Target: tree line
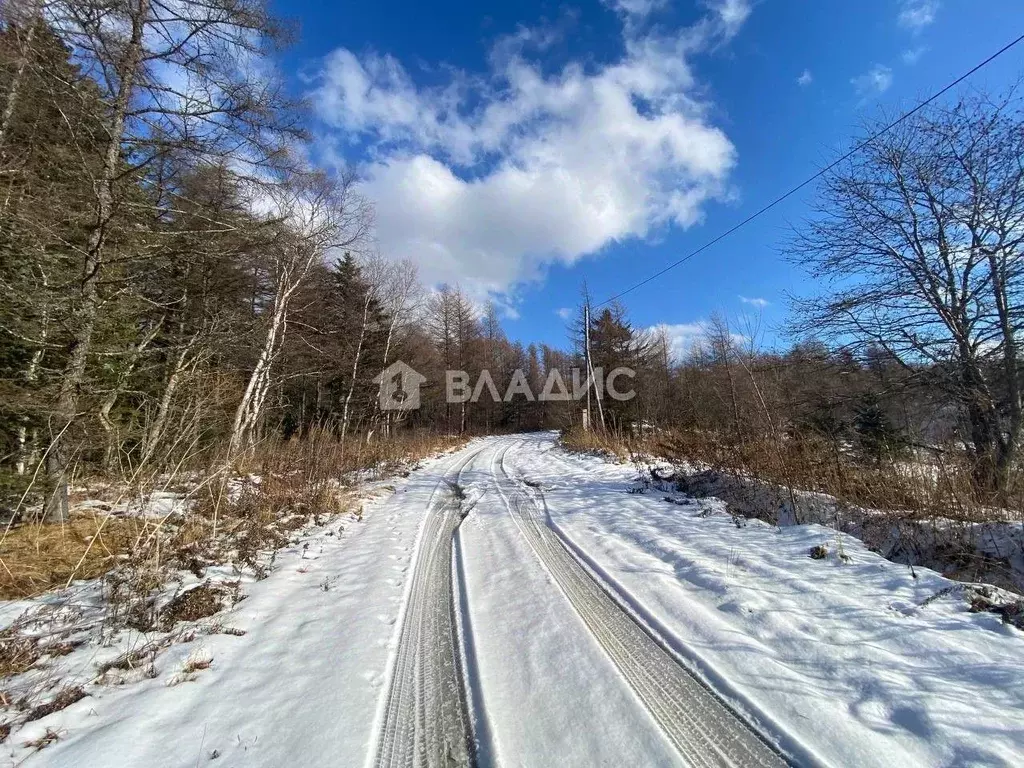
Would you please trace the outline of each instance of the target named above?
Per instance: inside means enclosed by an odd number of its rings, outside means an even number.
[[[848,463],[928,466],[954,479],[973,503],[1021,506],[1020,445],[1022,424],[1021,329],[1024,318],[1024,118],[1018,84],[997,96],[975,89],[919,110],[904,120],[887,113],[865,126],[863,147],[822,176],[807,219],[795,225],[781,253],[811,278],[810,292],[793,298],[786,334],[791,348],[760,349],[758,320],[730,324],[720,317],[707,324],[703,337],[681,360],[669,361],[667,341],[649,333],[620,333],[620,349],[630,349],[645,371],[638,401],[629,407],[633,435],[650,428],[683,432],[684,454],[704,453],[733,466],[771,465],[778,476],[788,462],[817,468]]]
[[[1014,487],[1022,414],[1019,345],[1024,224],[1024,132],[1016,89],[997,99],[976,93],[920,111],[826,175],[812,213],[784,249],[822,289],[795,302],[790,350],[759,350],[758,329],[711,321],[702,340],[681,357],[664,332],[635,328],[621,305],[595,306],[585,294],[564,348],[513,341],[504,334],[499,308],[454,286],[423,286],[412,261],[373,252],[373,210],[350,172],[322,173],[309,165],[303,106],[288,97],[273,62],[293,31],[257,0],[166,3],[159,0],[21,0],[0,8],[0,504],[10,512],[38,502],[48,520],[66,520],[72,478],[93,472],[128,477],[145,466],[173,470],[230,461],[269,439],[298,439],[324,429],[343,444],[388,439],[399,430],[430,429],[453,433],[579,427],[586,407],[592,428],[626,436],[673,432],[700,437],[737,457],[757,449],[778,454],[823,438],[828,452],[875,464],[906,450],[950,451],[963,461],[978,494],[1005,495]],[[570,389],[574,369],[634,370],[632,400],[598,399],[596,389],[566,401],[537,399],[555,370]],[[417,411],[381,409],[377,375],[399,360],[427,377]],[[445,371],[464,370],[475,385],[485,370],[500,396],[453,402],[445,396]]]
[[[342,291],[359,292],[359,280],[344,263],[328,266],[335,255],[366,241],[373,210],[357,193],[352,176],[322,174],[305,164],[301,106],[289,100],[273,70],[273,57],[290,31],[256,0],[167,3],[157,0],[5,3],[0,36],[0,406],[4,506],[22,505],[30,493],[44,492],[45,515],[53,521],[67,518],[69,481],[78,471],[117,471],[127,475],[149,463],[171,467],[216,449],[231,457],[256,443],[267,427],[263,416],[282,386],[275,368],[284,357],[289,323],[302,313],[311,281],[334,280]]]

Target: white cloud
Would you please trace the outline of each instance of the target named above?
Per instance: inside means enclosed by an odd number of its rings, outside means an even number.
[[[763,298],[757,298],[759,297],[751,298],[741,296],[738,297],[742,303],[754,306],[760,309],[762,309],[770,305],[769,301]]]
[[[728,37],[735,35],[751,14],[752,10],[750,0],[707,0],[707,4],[717,15]]]
[[[797,79],[797,84],[802,87],[805,87],[809,85],[813,82],[813,76],[810,70],[805,69],[802,73]]]
[[[898,20],[899,25],[912,31],[917,32],[934,22],[940,5],[939,0],[902,0]]]
[[[659,338],[663,333],[668,342],[670,357],[675,360],[682,360],[699,345],[704,338],[708,327],[704,320],[692,323],[676,324],[661,324],[648,328],[648,332]]]
[[[869,72],[851,79],[851,83],[858,95],[865,98],[883,93],[892,85],[893,77],[891,68],[877,63]]]
[[[560,319],[567,321],[573,316],[574,312],[571,308],[564,307],[556,310],[555,312]]]
[[[906,50],[901,54],[901,58],[904,63],[909,66],[915,65],[927,51],[927,47],[921,46],[915,48]]]
[[[708,321],[699,320],[691,323],[671,324],[659,324],[646,329],[647,333],[657,339],[664,335],[668,342],[670,357],[678,362],[698,348],[707,338],[713,326]],[[735,333],[730,333],[732,341],[739,346],[747,343],[747,338],[741,334]]]
[[[626,16],[631,16],[640,18],[648,16],[656,10],[663,8],[668,4],[668,0],[602,0],[606,6]]]
[[[344,141],[361,142],[370,159],[362,164],[366,194],[376,202],[379,246],[386,255],[415,259],[426,281],[459,283],[475,295],[506,293],[518,284],[541,277],[551,263],[571,264],[614,243],[647,236],[662,226],[690,227],[701,219],[704,203],[727,194],[727,178],[735,162],[735,150],[727,136],[710,122],[708,105],[702,102],[687,59],[732,35],[749,12],[747,2],[716,0],[712,15],[676,34],[640,33],[625,24],[625,53],[602,67],[572,63],[552,74],[525,55],[522,33],[499,44],[492,55],[492,70],[484,77],[454,71],[441,87],[419,87],[394,57],[374,54],[359,57],[343,48],[326,57],[313,97],[319,115],[329,129],[322,146],[344,156]]]

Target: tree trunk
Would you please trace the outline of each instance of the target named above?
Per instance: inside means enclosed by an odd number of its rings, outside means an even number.
[[[37,435],[36,430],[32,431],[33,437],[29,440],[29,431],[26,423],[21,423],[18,428],[17,436],[16,463],[16,471],[17,475],[23,475],[27,472],[29,467],[35,463],[35,455],[37,451]],[[31,386],[36,383],[45,348],[41,347],[32,353],[26,373],[26,380]],[[41,340],[45,343],[46,335],[45,312],[44,314],[44,326]],[[27,417],[21,417],[27,421]]]
[[[197,333],[186,346],[179,351],[170,370],[156,413],[144,440],[142,455],[140,462],[143,465],[152,458],[165,430],[171,404],[182,375],[185,370],[189,352],[198,337]]]
[[[392,315],[388,330],[386,337],[382,362],[382,370],[388,367],[390,356],[390,352],[394,335],[399,318],[399,311],[395,311]],[[390,412],[385,412],[381,409],[379,398],[378,398],[375,406],[370,428],[373,429],[375,424],[383,418],[383,433],[386,438],[390,435]]]
[[[141,0],[137,13],[133,15],[131,35],[124,53],[119,85],[112,112],[101,178],[96,183],[96,220],[88,233],[80,289],[80,304],[73,320],[72,337],[56,403],[57,431],[48,454],[47,472],[50,489],[44,515],[50,523],[67,521],[67,428],[76,416],[94,332],[99,304],[98,287],[103,261],[103,253],[107,229],[114,214],[113,185],[118,176],[126,116],[142,54],[143,33],[149,10],[148,0]]]
[[[39,19],[39,10],[34,1],[28,16],[24,40],[21,45],[14,73],[8,90],[2,115],[0,119],[0,158],[2,158],[2,151],[19,100],[21,87],[24,80],[24,74],[30,59],[32,46],[36,32],[37,24],[41,23]]]
[[[163,322],[162,318],[139,344],[134,347],[131,351],[125,365],[119,373],[115,385],[102,402],[97,414],[98,419],[107,436],[107,444],[104,457],[104,468],[108,470],[113,469],[113,459],[119,447],[117,430],[116,426],[110,418],[110,414],[118,399],[125,389],[137,365],[140,358],[157,334]]]
[[[995,464],[997,491],[1005,491],[1009,472],[1016,459],[1022,425],[1022,414],[1024,407],[1022,402],[1021,381],[1019,367],[1019,354],[1014,325],[1011,315],[1011,301],[1008,290],[1005,263],[998,260],[996,250],[991,249],[988,256],[993,291],[1003,342],[1002,360],[1005,380],[1005,398],[1010,415],[1005,437],[1000,433],[1000,442]]]
[[[232,428],[228,449],[228,458],[233,458],[246,442],[251,444],[252,432],[258,422],[269,386],[271,368],[287,323],[287,310],[288,300],[294,287],[283,288],[289,281],[290,271],[286,270],[280,283],[274,303],[271,320],[261,352],[251,373],[241,400],[237,408]]]
[[[983,375],[976,362],[968,356],[960,361],[961,374],[962,400],[965,404],[974,461],[973,476],[977,490],[984,494],[998,493],[1001,489],[1002,481],[999,465],[1002,440],[997,409]]]
[[[360,333],[354,358],[351,379],[347,394],[343,406],[341,440],[343,450],[350,419],[350,406],[357,380],[359,365],[368,325],[368,317],[372,296],[371,292],[367,291],[364,303]]]

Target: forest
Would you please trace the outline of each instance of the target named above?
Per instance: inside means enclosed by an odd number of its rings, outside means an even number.
[[[802,266],[823,288],[817,296],[794,298],[787,346],[766,345],[759,317],[714,317],[690,349],[676,350],[664,328],[637,328],[623,303],[593,301],[582,287],[561,348],[509,339],[499,306],[457,286],[422,283],[414,256],[376,251],[373,201],[362,196],[357,173],[326,173],[310,166],[303,104],[289,98],[272,62],[294,31],[253,0],[184,3],[69,1],[4,4],[0,50],[0,500],[7,526],[68,521],[76,487],[96,478],[127,486],[240,469],[303,444],[330,445],[336,473],[404,451],[409,439],[434,444],[481,433],[559,428],[581,449],[648,450],[829,493],[876,508],[926,511],[1020,509],[1021,352],[1024,215],[1024,133],[1019,95],[967,92],[898,123],[823,177],[812,218],[796,227],[781,256]],[[624,401],[595,398],[583,433],[583,399],[550,403],[518,393],[506,401],[447,402],[444,371],[487,372],[502,394],[520,370],[536,393],[555,369],[567,380],[580,368],[632,368],[636,398]],[[375,376],[398,360],[427,377],[419,410],[394,412],[381,409]],[[890,122],[884,115],[864,135]]]

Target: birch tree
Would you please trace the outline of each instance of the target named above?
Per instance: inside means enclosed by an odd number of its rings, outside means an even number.
[[[278,236],[267,253],[270,293],[262,310],[265,329],[261,346],[235,413],[228,446],[228,457],[234,457],[243,449],[251,446],[271,386],[273,365],[280,352],[285,337],[292,300],[315,264],[323,262],[330,253],[352,247],[365,237],[371,221],[369,206],[356,192],[354,176],[345,176],[333,181],[323,176],[311,174],[269,190],[269,208],[280,223]]]
[[[67,430],[78,414],[100,310],[104,303],[103,280],[117,249],[116,228],[138,180],[165,152],[187,152],[196,164],[224,157],[253,172],[282,155],[281,136],[293,125],[277,83],[267,79],[255,63],[281,38],[281,28],[258,0],[208,0],[202,4],[169,0],[70,0],[53,6],[48,13],[59,36],[73,49],[85,75],[98,86],[104,107],[101,117],[106,138],[99,149],[99,168],[94,182],[93,216],[79,253],[81,267],[74,289],[74,309],[69,322],[71,332],[55,404],[47,468],[51,489],[47,503],[47,518],[60,521],[67,518]]]
[[[378,259],[370,276],[370,282],[374,286],[383,311],[388,318],[388,322],[380,365],[382,371],[392,363],[392,356],[397,346],[399,333],[423,307],[423,290],[419,281],[415,264],[407,259],[391,264]],[[405,414],[401,411],[380,411],[379,402],[375,405],[373,424],[382,422],[385,435],[389,435],[394,422]]]

